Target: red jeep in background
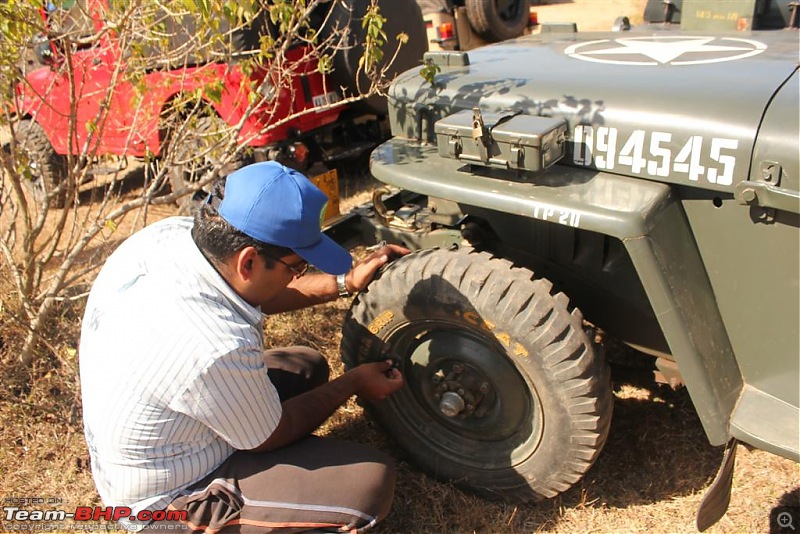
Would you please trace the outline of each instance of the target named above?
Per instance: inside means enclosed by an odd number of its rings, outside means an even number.
[[[124,62],[113,40],[106,39],[107,43],[100,47],[74,52],[71,57],[75,83],[76,125],[70,149],[68,138],[70,114],[70,82],[64,69],[43,67],[27,75],[28,85],[20,86],[21,110],[43,128],[57,154],[78,153],[89,142],[97,153],[141,157],[160,154],[165,142],[160,122],[162,113],[176,96],[205,90],[211,83],[220,82],[221,90],[217,99],[207,95],[202,99],[226,124],[235,125],[245,119],[238,137],[252,147],[264,147],[288,137],[290,129],[299,132],[312,130],[335,121],[340,113],[338,108],[325,109],[297,117],[265,131],[270,123],[313,107],[338,100],[337,92],[323,90],[323,77],[316,69],[316,60],[306,55],[304,47],[293,48],[287,52],[288,59],[299,66],[300,75],[294,78],[291,90],[283,88],[269,101],[259,106],[257,113],[244,117],[250,100],[248,80],[273,91],[271,84],[263,82],[267,68],[258,69],[248,76],[238,66],[218,63],[147,73],[144,80],[147,92],[137,110],[137,94],[132,82],[124,80],[113,82],[116,65]],[[88,125],[103,119],[102,135],[97,135],[94,127]],[[100,113],[107,94],[111,95],[105,113]]]
[[[342,58],[335,58],[338,79],[329,80],[318,71],[318,61],[302,43],[291,47],[286,54],[288,82],[279,83],[269,65],[245,70],[230,52],[227,61],[209,62],[184,58],[168,63],[157,57],[142,79],[132,80],[126,71],[127,56],[118,41],[119,35],[104,26],[109,0],[87,0],[42,10],[46,21],[54,21],[53,37],[41,43],[37,56],[46,65],[30,72],[18,89],[17,110],[24,119],[17,130],[17,140],[27,154],[35,188],[48,195],[52,206],[62,206],[66,199],[65,192],[49,193],[65,179],[67,154],[97,158],[105,156],[160,157],[174,149],[169,175],[173,191],[192,184],[214,163],[214,148],[220,146],[220,137],[211,133],[238,130],[238,143],[247,149],[231,164],[236,167],[248,159],[278,159],[304,170],[314,160],[328,163],[372,148],[381,140],[380,127],[361,119],[358,133],[353,133],[351,112],[342,105],[329,106],[340,100],[341,78],[358,70],[342,64]],[[101,37],[90,46],[74,47],[64,54],[57,38],[61,21],[71,21],[73,33],[76,18]],[[195,121],[176,128],[163,120],[186,95],[201,96],[193,102],[201,108]],[[193,39],[194,22],[185,18],[166,20],[176,39]],[[258,47],[259,30],[270,31],[262,19],[260,27],[246,29],[231,42],[252,49]],[[408,68],[408,61],[417,62],[424,51],[412,48],[407,61],[397,68]],[[246,112],[253,101],[261,101],[252,114]],[[343,11],[324,21],[351,16]],[[354,57],[344,57],[343,62],[354,65]],[[420,16],[418,33],[425,35]],[[353,47],[350,55],[361,52],[360,47]],[[415,2],[402,2],[409,8]]]

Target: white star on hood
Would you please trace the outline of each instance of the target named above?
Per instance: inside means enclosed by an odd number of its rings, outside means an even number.
[[[717,60],[745,56],[762,51],[764,47],[753,46],[756,42],[737,39],[741,44],[724,45],[710,44],[716,37],[672,37],[662,38],[654,37],[652,38],[624,38],[613,41],[617,46],[578,52],[578,46],[570,47],[567,53],[589,61],[632,63],[624,60],[615,61],[612,56],[629,56],[636,55],[645,56],[661,64],[670,63],[687,54],[717,54]],[[694,61],[689,60],[678,63],[683,64],[690,64]],[[595,41],[594,44],[599,44],[603,41]],[[701,58],[700,62],[707,62]],[[653,64],[647,62],[639,64]]]

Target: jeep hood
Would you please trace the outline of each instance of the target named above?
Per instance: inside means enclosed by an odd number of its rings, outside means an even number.
[[[441,68],[432,85],[424,81],[417,69],[404,73],[392,86],[389,96],[393,135],[411,138],[426,138],[433,142],[431,123],[464,109],[479,107],[484,113],[506,110],[567,120],[570,143],[563,163],[665,181],[677,181],[725,191],[749,175],[754,144],[763,117],[772,99],[784,86],[795,95],[794,108],[784,115],[798,122],[797,74],[798,45],[796,32],[773,32],[723,35],[591,33],[530,36],[467,52],[447,53],[435,59]]]

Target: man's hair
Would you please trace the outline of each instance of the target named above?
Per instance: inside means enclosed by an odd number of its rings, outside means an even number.
[[[215,181],[212,186],[210,200],[202,204],[195,212],[192,236],[198,247],[211,262],[218,265],[223,263],[232,255],[249,246],[253,246],[265,261],[266,267],[270,269],[274,267],[275,259],[295,253],[292,249],[265,243],[251,237],[232,226],[218,212],[219,201],[224,197],[225,177]]]

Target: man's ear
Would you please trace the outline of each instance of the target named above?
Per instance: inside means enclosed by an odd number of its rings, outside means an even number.
[[[253,275],[253,272],[256,267],[258,258],[258,252],[254,247],[249,246],[242,249],[235,254],[235,269],[238,276],[244,281],[250,281]]]

